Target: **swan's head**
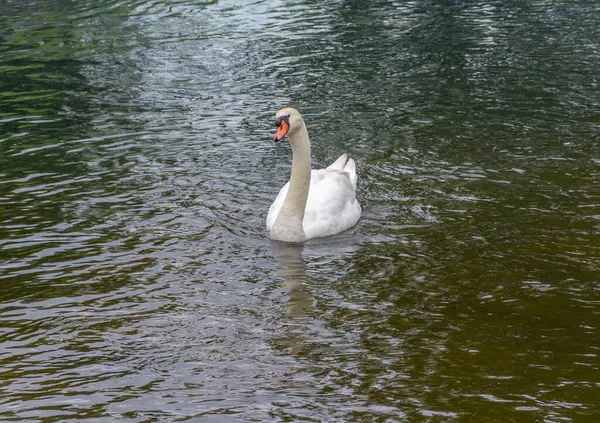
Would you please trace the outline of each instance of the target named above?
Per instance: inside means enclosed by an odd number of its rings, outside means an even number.
[[[303,124],[303,120],[300,114],[296,109],[292,108],[285,108],[280,110],[276,114],[276,119],[275,123],[277,127],[277,132],[273,139],[276,142],[280,141],[286,134],[290,135],[294,134],[297,130],[301,128]]]

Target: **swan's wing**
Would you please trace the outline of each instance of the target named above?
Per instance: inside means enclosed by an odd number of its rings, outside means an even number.
[[[349,174],[344,171],[328,170],[319,182],[311,186],[309,193],[303,225],[305,233],[308,238],[327,236],[343,231],[355,225],[361,214],[361,208],[359,203],[356,199],[354,185]]]
[[[339,171],[343,171],[346,163],[347,163],[348,159],[348,158],[347,154],[342,154],[337,160],[325,169],[328,171],[335,170]]]
[[[348,173],[350,179],[352,183],[354,190],[356,190],[358,176],[357,174],[356,165],[354,160],[350,158],[346,163],[343,169],[344,172]]]
[[[347,154],[343,154],[333,163],[324,170],[328,171],[332,171],[347,172],[355,190],[356,190],[357,180],[357,173],[355,161],[347,156]]]
[[[267,218],[266,223],[267,230],[270,230],[274,223],[280,211],[288,191],[289,187],[289,180],[281,189],[278,194],[276,198],[272,204],[269,210]],[[322,180],[327,172],[324,168],[319,170],[312,170],[311,175],[310,186],[311,188]]]
[[[289,180],[280,190],[276,198],[270,207],[267,217],[266,222],[266,228],[270,231],[280,211],[288,191],[290,183],[289,184]]]

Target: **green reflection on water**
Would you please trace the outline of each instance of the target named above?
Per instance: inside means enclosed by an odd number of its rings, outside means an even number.
[[[264,420],[369,421],[593,421],[598,413],[598,288],[600,212],[598,125],[598,16],[593,4],[562,5],[545,2],[408,3],[351,1],[314,3],[112,2],[43,2],[0,5],[0,293],[1,333],[0,418],[17,421],[103,420],[166,421],[216,417]],[[311,134],[315,166],[328,163],[345,151],[358,160],[363,217],[356,229],[332,239],[289,249],[269,243],[264,228],[265,211],[289,173],[290,148],[269,143],[274,110],[289,104],[303,111]]]

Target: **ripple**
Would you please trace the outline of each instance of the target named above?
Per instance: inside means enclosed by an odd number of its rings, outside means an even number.
[[[0,419],[43,421],[179,421],[199,419],[359,421],[479,418],[485,420],[580,420],[592,415],[597,384],[598,272],[598,184],[597,107],[600,103],[595,76],[599,60],[597,14],[593,4],[556,5],[538,2],[517,5],[485,2],[442,6],[392,2],[274,2],[110,0],[73,3],[0,3],[0,87],[0,346]],[[289,176],[291,149],[270,142],[273,113],[285,104],[301,109],[310,131],[314,166],[325,166],[345,151],[356,159],[360,175],[358,196],[365,210],[359,225],[342,234],[295,247],[269,241],[263,223],[270,203]]]

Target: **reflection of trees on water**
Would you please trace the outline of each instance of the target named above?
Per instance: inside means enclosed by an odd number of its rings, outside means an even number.
[[[41,2],[0,3],[0,36],[2,79],[0,83],[0,166],[3,182],[0,187],[0,237],[13,243],[6,263],[12,266],[11,280],[24,282],[9,295],[21,296],[25,288],[32,294],[48,295],[50,285],[69,296],[79,291],[72,286],[79,280],[104,280],[106,284],[80,284],[80,289],[111,290],[130,281],[131,265],[127,272],[119,271],[119,254],[108,244],[123,242],[125,231],[114,226],[119,208],[134,209],[136,204],[124,195],[125,191],[136,192],[138,181],[122,182],[130,173],[128,149],[115,150],[113,145],[125,142],[129,137],[127,133],[139,129],[127,120],[126,127],[115,124],[123,113],[123,102],[114,99],[114,93],[123,93],[128,98],[133,97],[131,79],[123,79],[123,75],[133,75],[135,67],[128,63],[118,69],[119,55],[132,49],[129,40],[114,38],[127,16],[116,13],[97,13],[89,2]],[[137,243],[138,235],[131,234],[126,249]],[[77,263],[78,274],[71,273],[70,263]],[[143,259],[137,269],[144,268],[151,259]],[[30,272],[38,275],[34,284]]]

